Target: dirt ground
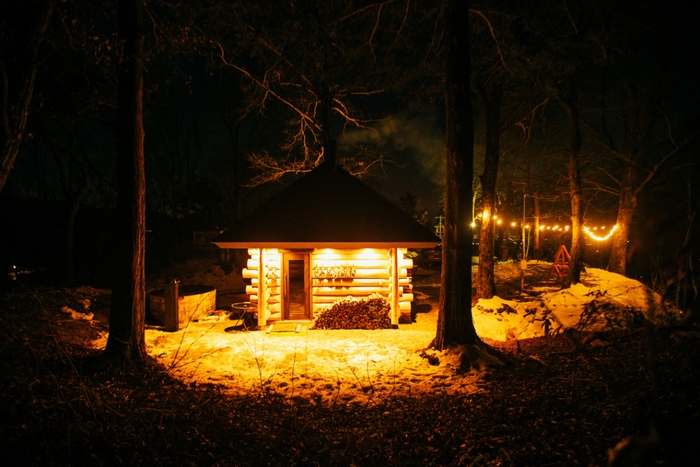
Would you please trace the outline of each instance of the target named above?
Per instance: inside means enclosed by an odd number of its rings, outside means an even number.
[[[619,445],[619,458],[638,459],[629,465],[699,465],[700,402],[698,365],[700,334],[695,327],[653,326],[610,332],[563,332],[554,336],[491,343],[502,350],[506,367],[460,375],[452,354],[420,354],[435,333],[435,305],[438,292],[436,271],[416,275],[417,322],[394,330],[365,332],[345,331],[311,331],[297,335],[267,335],[263,332],[225,332],[230,322],[196,323],[175,334],[149,328],[146,339],[153,359],[137,365],[127,363],[101,372],[86,372],[82,364],[99,354],[104,342],[110,292],[91,288],[37,288],[22,284],[0,297],[0,448],[12,465],[200,465],[225,466],[292,465],[328,466],[375,465],[486,466],[555,465],[559,466],[608,465],[608,452]],[[519,275],[497,270],[497,285],[518,299]],[[547,267],[532,268],[533,289],[546,279]]]

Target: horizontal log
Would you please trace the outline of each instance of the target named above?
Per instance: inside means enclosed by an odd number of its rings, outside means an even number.
[[[275,303],[268,303],[265,309],[269,312],[281,312],[281,305],[280,301]],[[251,295],[251,300],[253,300],[253,298]]]
[[[312,254],[315,258],[317,256],[329,259],[334,259],[341,256],[350,256],[367,255],[373,257],[377,255],[389,257],[389,249],[369,248],[357,248],[355,249],[315,249]]]
[[[357,286],[380,287],[385,287],[391,285],[392,282],[390,278],[341,278],[337,279],[313,279],[313,287],[326,287],[330,286],[337,287],[353,287]],[[399,284],[407,287],[410,283],[408,278],[399,279]]]
[[[344,254],[335,254],[330,256],[322,254],[318,255],[315,254],[311,256],[312,262],[332,262],[353,263],[357,261],[388,261],[391,257],[387,254],[374,254],[368,255],[360,253],[360,254]]]
[[[281,312],[274,312],[276,313],[271,313],[267,320],[270,321],[279,321],[282,319],[282,315]],[[267,324],[269,323],[265,323],[262,325]]]
[[[350,250],[334,250],[330,253],[327,253],[323,250],[316,250],[311,255],[312,261],[348,261],[371,260],[386,260],[391,259],[391,253],[387,250],[374,249],[369,252],[365,249],[352,249]],[[265,249],[264,258],[279,261],[282,255],[277,249]],[[412,259],[402,256],[406,253],[405,249],[399,249],[403,251],[400,260],[401,267],[412,267],[413,263]],[[250,259],[259,260],[259,250],[251,248],[248,252]]]
[[[280,261],[275,259],[265,259],[264,263],[265,263],[266,268],[274,267],[279,269],[280,265]],[[253,269],[257,270],[260,262],[256,259],[248,259],[246,266],[249,269]]]
[[[352,296],[359,295],[369,295],[373,293],[386,294],[390,292],[390,287],[317,287],[313,287],[313,296],[333,296],[337,295],[341,296],[352,295]]]
[[[399,299],[401,300],[399,301],[405,301],[409,302],[413,301],[414,298],[412,293],[402,293]]]
[[[278,295],[280,295],[281,291],[281,287],[269,287],[265,289],[266,297]],[[246,294],[256,294],[259,292],[259,288],[255,286],[246,285]]]
[[[282,296],[278,295],[273,295],[267,298],[267,303],[280,303],[282,300]],[[250,294],[250,301],[253,302],[257,302],[258,300],[258,295],[256,294]]]
[[[335,260],[316,260],[312,261],[312,267],[317,267],[322,268],[326,267],[330,268],[339,267],[347,267],[351,266],[355,268],[385,268],[389,267],[390,263],[388,259],[358,259],[356,258],[345,261]]]
[[[356,269],[354,279],[363,279],[361,278],[370,279],[377,279],[375,278],[389,279],[390,275],[387,267],[384,269]]]
[[[280,287],[281,285],[281,279],[277,278],[278,279],[270,279],[268,278],[265,283],[267,287]],[[251,278],[251,285],[255,286],[259,286],[259,281],[257,276],[253,278]]]
[[[388,268],[355,268],[355,276],[351,279],[389,279],[391,276]],[[249,264],[248,267],[243,269],[242,276],[245,279],[258,278],[258,272],[257,265],[253,265]],[[400,276],[402,278],[407,278],[407,269],[401,269]],[[278,268],[277,275],[281,274]]]
[[[266,248],[264,253],[271,254],[276,254],[278,253],[278,249],[276,248]],[[248,254],[251,255],[257,255],[260,249],[256,248],[248,248]]]

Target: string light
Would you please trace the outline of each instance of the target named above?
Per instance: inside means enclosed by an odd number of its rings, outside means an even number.
[[[592,232],[590,228],[586,227],[583,228],[584,232],[589,235],[589,237],[597,241],[605,241],[609,239],[613,234],[617,228],[617,225],[614,225],[610,230],[607,235],[601,237],[596,235]],[[602,226],[601,230],[605,228],[603,227]]]
[[[507,225],[511,228],[517,228],[521,223],[517,221],[513,221],[507,222],[507,220],[496,214],[491,214],[490,210],[486,210],[476,215],[476,220],[487,221],[491,218],[500,226]],[[606,226],[592,226],[590,227],[583,227],[583,231],[593,239],[600,241],[605,241],[613,234],[617,226],[615,226],[604,236],[598,236],[593,233],[593,231],[606,230]],[[560,232],[564,232],[568,233],[571,229],[570,225],[558,225],[560,224],[548,225],[543,223],[539,225],[539,230],[543,231]],[[529,229],[531,228],[530,224],[525,224],[524,228]],[[471,226],[472,228],[476,227],[476,222],[471,222]]]

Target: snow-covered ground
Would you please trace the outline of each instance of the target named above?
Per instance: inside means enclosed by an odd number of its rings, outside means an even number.
[[[414,323],[399,326],[398,330],[309,330],[304,327],[300,333],[268,334],[264,331],[230,331],[232,323],[225,315],[220,320],[192,323],[185,329],[171,334],[157,329],[146,329],[147,351],[175,376],[191,384],[214,384],[233,394],[243,395],[272,394],[284,397],[297,397],[343,403],[364,403],[394,395],[418,394],[422,392],[463,393],[478,391],[480,374],[462,375],[459,369],[460,351],[456,349],[440,352],[425,350],[436,335],[438,272],[416,271],[414,278],[417,315]],[[511,264],[497,265],[497,284],[514,298],[508,300],[497,297],[479,301],[472,309],[477,333],[483,338],[498,341],[539,337],[571,328],[587,331],[623,329],[641,325],[645,318],[658,322],[673,320],[674,312],[663,305],[659,296],[637,281],[596,269],[589,269],[582,275],[582,283],[563,291],[556,283],[544,284],[551,263],[528,263],[525,294],[513,292],[520,283],[520,268]],[[105,345],[103,340],[94,343],[96,348]]]
[[[480,336],[500,341],[538,337],[570,328],[586,331],[604,331],[625,329],[643,324],[645,319],[660,324],[675,318],[677,314],[663,304],[660,296],[638,281],[599,269],[588,268],[582,275],[582,282],[562,291],[559,287],[533,287],[528,290],[532,295],[531,300],[504,300],[497,296],[487,300],[481,298],[473,309],[473,314],[475,326]]]

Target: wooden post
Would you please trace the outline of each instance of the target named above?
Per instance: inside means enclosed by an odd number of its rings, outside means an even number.
[[[267,287],[267,279],[265,275],[264,249],[260,248],[258,253],[259,257],[258,270],[258,326],[266,326],[266,300],[265,295]]]
[[[179,304],[178,300],[179,296],[179,285],[178,281],[174,280],[172,282],[165,285],[164,292],[164,320],[165,330],[168,332],[175,332],[179,330]]]
[[[400,273],[399,264],[399,248],[394,248],[391,250],[392,254],[392,272],[391,276],[392,286],[391,315],[391,321],[392,325],[398,325],[400,313],[399,306],[399,277]]]

